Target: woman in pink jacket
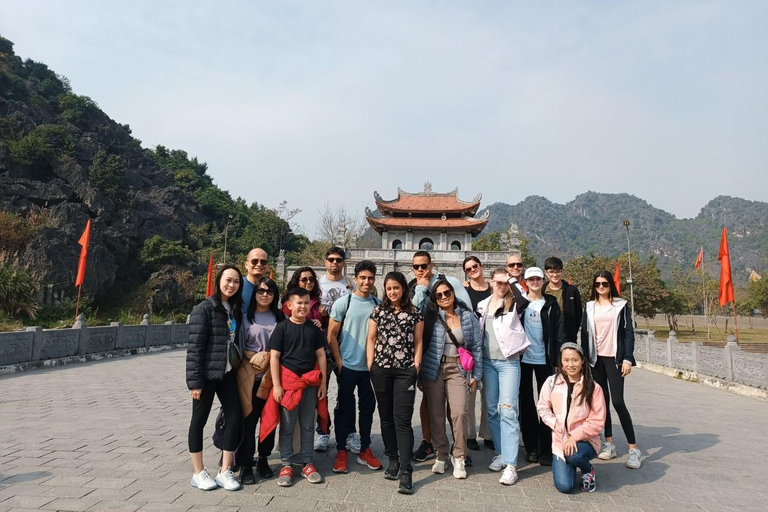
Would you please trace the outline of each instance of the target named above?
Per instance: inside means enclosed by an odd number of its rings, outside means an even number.
[[[553,475],[555,487],[562,493],[571,493],[577,485],[577,469],[581,469],[582,477],[581,491],[594,492],[596,488],[595,473],[590,460],[595,458],[600,447],[600,433],[606,420],[606,407],[602,389],[595,385],[589,365],[585,363],[583,349],[577,344],[569,342],[561,346],[561,366],[555,375],[549,377],[542,387],[537,407],[541,420],[552,429]]]

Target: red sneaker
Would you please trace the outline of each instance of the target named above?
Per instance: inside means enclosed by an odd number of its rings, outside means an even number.
[[[309,482],[315,484],[323,482],[323,478],[312,463],[307,463],[304,467],[302,471],[302,475],[307,478]]]
[[[336,473],[348,473],[348,455],[346,450],[340,450],[337,454],[332,471]]]
[[[357,456],[357,463],[368,466],[371,470],[378,470],[383,468],[382,464],[375,456],[371,450],[369,446]]]

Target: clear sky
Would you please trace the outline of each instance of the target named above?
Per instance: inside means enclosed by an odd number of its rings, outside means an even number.
[[[313,237],[317,210],[328,202],[361,216],[364,206],[373,207],[374,189],[386,199],[396,196],[397,187],[418,192],[428,179],[436,192],[458,188],[466,200],[482,192],[484,205],[499,201],[514,204],[535,193],[561,204],[588,190],[632,193],[680,217],[694,217],[709,200],[721,194],[768,201],[768,2],[764,0],[656,1],[355,1],[83,1],[1,0],[0,34],[14,42],[17,55],[43,62],[69,78],[76,93],[92,97],[113,119],[130,125],[144,145],[182,149],[208,163],[213,180],[234,195],[275,208],[282,199],[305,211],[295,219]]]

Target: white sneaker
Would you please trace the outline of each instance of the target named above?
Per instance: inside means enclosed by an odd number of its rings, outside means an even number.
[[[314,444],[314,450],[318,452],[325,452],[328,448],[330,441],[330,435],[319,434],[317,437]]]
[[[204,491],[208,491],[217,488],[217,484],[207,471],[205,468],[199,473],[194,474],[190,482],[190,485]]]
[[[461,479],[467,479],[467,473],[465,467],[465,458],[456,458],[451,455],[451,463],[453,467],[453,474],[454,478]]]
[[[504,466],[501,455],[497,455],[495,456],[494,456],[489,466],[488,465],[489,470],[495,472],[499,472],[503,470],[505,466]]]
[[[215,479],[215,483],[222,487],[226,490],[231,491],[236,491],[241,489],[242,487],[240,483],[236,478],[233,472],[229,468],[225,471],[221,472],[217,475]]]
[[[602,460],[610,460],[617,457],[616,447],[613,443],[603,442],[601,450],[599,454],[598,453],[598,458]]]
[[[349,434],[346,441],[346,446],[348,451],[355,454],[359,454],[361,450],[361,441],[358,433],[354,432]]]
[[[503,473],[498,482],[504,485],[511,485],[515,484],[518,480],[518,475],[515,466],[511,465],[507,465],[504,469]]]
[[[444,474],[446,469],[446,465],[447,461],[436,460],[433,465],[431,469],[433,473],[438,474]]]
[[[629,455],[628,459],[626,463],[626,467],[633,469],[639,469],[641,466],[641,451],[637,448],[633,448],[629,450]]]

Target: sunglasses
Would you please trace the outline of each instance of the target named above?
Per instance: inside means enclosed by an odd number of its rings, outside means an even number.
[[[339,257],[333,258],[335,257],[329,257],[325,259],[327,260],[327,261],[333,264],[343,263],[344,259]]]
[[[509,285],[508,281],[501,281],[493,280],[491,281],[494,285],[498,286]]]
[[[479,268],[479,265],[475,264],[475,265],[465,268],[465,273],[468,273],[473,272]]]
[[[267,295],[274,296],[275,294],[274,290],[259,288],[254,292],[258,295]]]
[[[443,292],[436,292],[435,295],[436,300],[441,301],[439,300],[447,299],[451,297],[453,293],[451,290],[447,290]]]
[[[303,277],[299,279],[299,283],[300,282],[304,284],[310,283],[314,283],[315,282],[315,278],[310,276],[308,277]]]
[[[425,264],[413,264],[412,266],[414,270],[426,270],[429,266],[431,264],[427,263]]]
[[[509,268],[521,268],[523,267],[523,263],[521,262],[515,262],[505,265]]]
[[[546,271],[547,274],[552,275],[558,275],[563,274],[563,270],[562,269],[558,270],[550,269]]]
[[[610,286],[609,282],[605,281],[598,281],[594,283],[594,287],[597,288],[609,288]]]
[[[251,260],[250,261],[251,265],[256,266],[258,265],[265,266],[268,264],[268,260],[266,259],[253,259]]]

